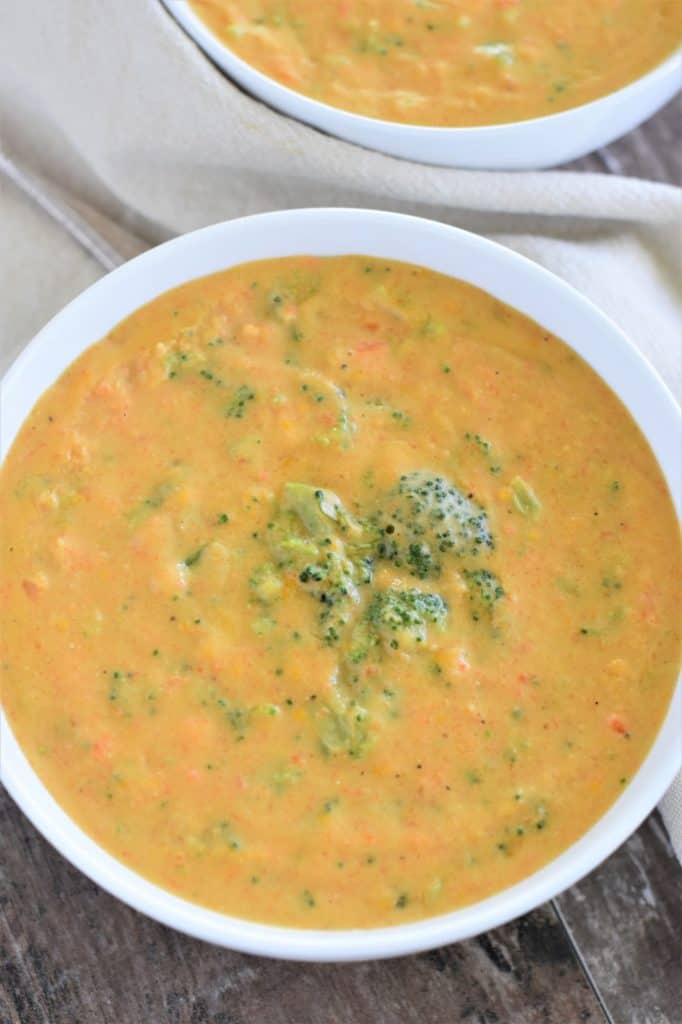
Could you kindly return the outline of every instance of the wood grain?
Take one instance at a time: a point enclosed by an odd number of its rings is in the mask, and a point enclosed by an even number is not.
[[[682,183],[682,149],[680,142],[682,123],[682,94],[679,94],[656,116],[634,131],[607,147],[567,165],[565,169],[609,173],[678,185]]]
[[[564,893],[557,901],[614,1021],[641,1024],[680,1024],[682,1020],[682,872],[659,816],[654,814],[608,861],[576,886]]]
[[[304,965],[266,960],[217,949],[176,933],[132,911],[87,880],[44,841],[3,792],[0,796],[0,1023],[5,1024],[161,1024],[370,1024],[451,1024],[460,1020],[477,1024],[603,1024],[604,1019],[551,909],[546,907],[477,939],[418,956],[391,961],[345,965]]]
[[[244,956],[202,944],[148,920],[109,896],[64,861],[39,835],[0,788],[0,1024],[460,1024],[681,1024],[682,978],[679,949],[682,930],[682,874],[656,815],[599,869],[556,901],[562,922],[551,904],[477,939],[417,956],[391,961],[350,965],[297,965]],[[571,170],[616,173],[679,184],[682,174],[678,142],[682,100],[678,98],[649,123],[606,149],[568,165]],[[606,1013],[587,980],[598,988]]]

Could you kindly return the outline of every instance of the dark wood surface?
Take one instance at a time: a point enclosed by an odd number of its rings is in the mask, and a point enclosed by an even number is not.
[[[610,146],[598,151],[568,165],[567,169],[617,174],[665,183],[682,185],[682,148],[681,144],[682,112],[682,95],[678,95],[667,107],[637,130],[630,133]]]
[[[658,816],[654,814],[631,839],[593,874],[549,904],[504,927],[470,941],[400,960],[350,965],[303,965],[270,961],[221,950],[184,937],[132,911],[99,889],[60,857],[34,830],[4,791],[0,790],[0,1024],[376,1024],[682,1024],[682,874]],[[604,150],[569,165],[572,169],[622,174],[680,184],[679,141],[682,101],[678,99],[642,128]]]

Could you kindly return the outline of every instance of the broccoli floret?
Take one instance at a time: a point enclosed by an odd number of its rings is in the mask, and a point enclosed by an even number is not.
[[[483,569],[465,570],[463,575],[467,585],[472,612],[473,621],[479,621],[485,617],[490,617],[497,602],[505,596],[505,592],[498,578],[488,570]]]
[[[374,593],[368,605],[363,619],[355,629],[349,659],[352,664],[364,659],[372,648],[382,645],[392,648],[412,649],[427,641],[427,627],[433,625],[442,628],[447,618],[448,607],[442,596],[414,588],[402,589],[393,587]]]
[[[353,608],[359,601],[356,566],[344,553],[342,547],[341,550],[326,550],[317,562],[306,564],[299,573],[298,580],[306,589],[309,595],[319,602],[320,608],[318,620],[320,624],[324,641],[331,646],[339,640],[341,632],[350,620]]]
[[[358,587],[371,581],[373,562],[366,552],[371,543],[364,535],[363,528],[347,510],[339,498],[331,491],[299,483],[290,483],[285,486],[279,507],[268,532],[269,544],[278,569],[293,573],[298,582],[319,605],[318,621],[323,641],[332,646],[338,641],[360,599]]]
[[[267,606],[274,604],[279,597],[282,589],[282,580],[270,563],[266,563],[255,570],[249,579],[249,585],[253,592],[255,599],[260,603]]]
[[[441,572],[443,560],[449,557],[474,557],[494,546],[486,514],[482,507],[443,477],[430,474],[426,471],[415,471],[402,476],[397,486],[389,495],[385,511],[376,524],[381,534],[376,546],[377,557],[391,561],[397,567],[403,567],[418,579],[437,578]]]
[[[405,590],[392,588],[375,593],[369,605],[366,619],[380,630],[393,630],[408,627],[425,628],[428,623],[443,625],[447,616],[447,604],[440,595],[422,591],[416,588]]]
[[[328,706],[321,707],[316,714],[316,721],[321,748],[326,755],[334,755],[345,753],[352,757],[360,757],[372,741],[367,726],[367,711],[355,701],[351,700],[341,711]]]
[[[287,549],[287,542],[293,539],[300,540],[302,535],[318,544],[327,542],[335,532],[351,539],[359,540],[362,535],[362,527],[346,509],[338,496],[331,491],[300,483],[287,483],[284,487],[271,538],[271,545],[276,548],[279,541],[284,541],[285,546],[282,554],[286,561]]]

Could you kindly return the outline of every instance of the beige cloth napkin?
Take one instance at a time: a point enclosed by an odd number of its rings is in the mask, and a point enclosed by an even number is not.
[[[576,286],[623,327],[679,397],[680,389],[680,196],[675,188],[616,178],[553,172],[526,174],[465,172],[417,165],[360,149],[280,116],[235,88],[197,49],[156,0],[7,0],[0,4],[0,134],[9,151],[98,210],[99,223],[128,254],[165,237],[215,221],[266,209],[322,205],[363,206],[399,210],[439,219],[493,237],[546,266]],[[0,312],[0,359],[4,365],[53,312],[102,272],[10,186],[0,185],[0,275],[4,286]],[[677,853],[682,859],[682,775],[661,805]],[[122,232],[121,225],[136,232],[143,242]]]

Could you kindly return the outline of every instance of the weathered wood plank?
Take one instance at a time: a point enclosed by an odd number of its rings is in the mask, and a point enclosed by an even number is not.
[[[680,144],[680,131],[682,127],[682,93],[674,99],[656,116],[634,131],[607,147],[570,164],[566,165],[566,169],[618,174],[655,181],[677,184],[682,183],[682,148]]]
[[[561,896],[557,901],[614,1021],[641,1024],[678,1024],[682,1019],[682,873],[659,817],[654,813],[637,833],[597,870]]]
[[[211,947],[178,934],[139,915],[103,892],[68,864],[35,831],[5,793],[0,793],[0,1024],[304,1024],[456,1024],[460,1021],[476,1024],[603,1024],[604,1019],[551,908],[545,907],[508,926],[474,940],[422,955],[393,961],[347,965],[300,965],[249,957]]]

